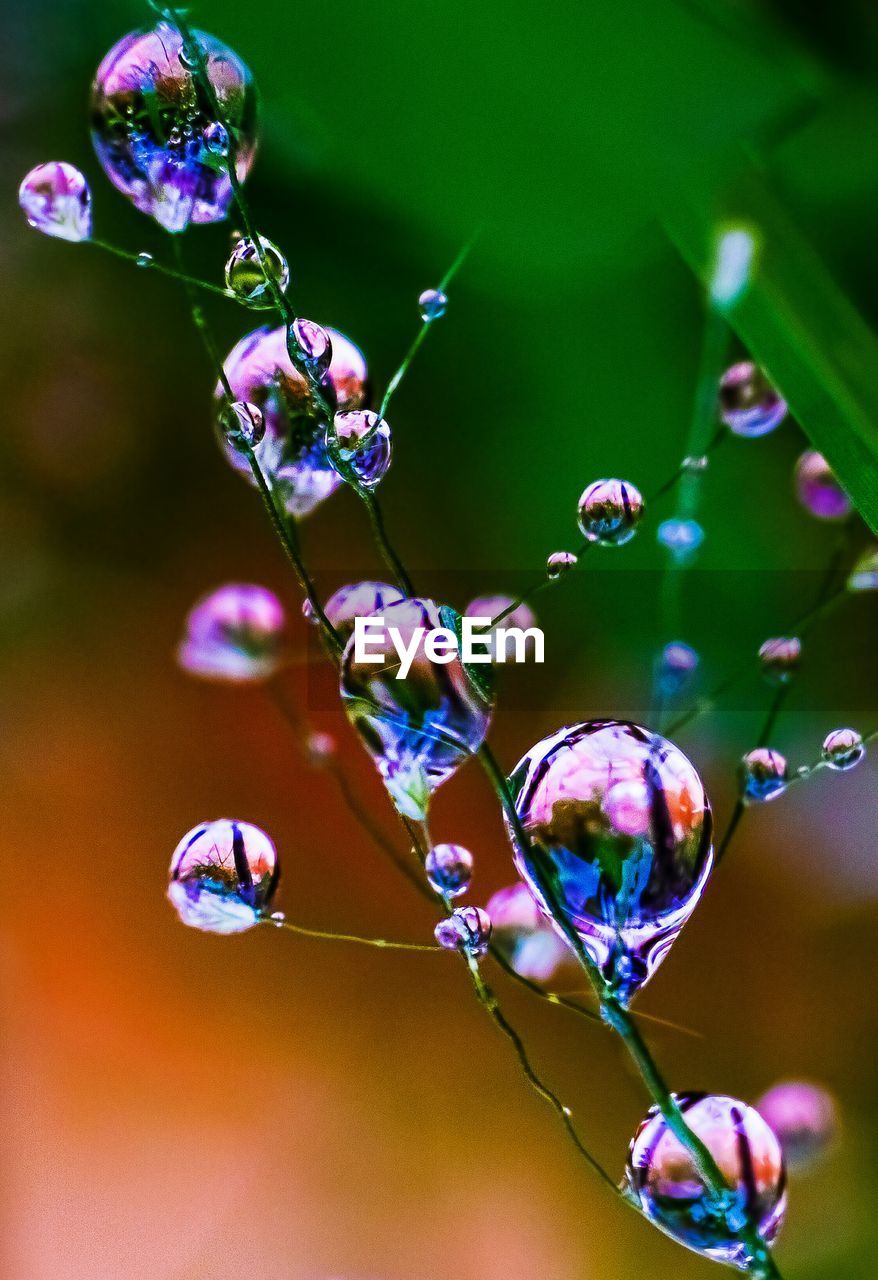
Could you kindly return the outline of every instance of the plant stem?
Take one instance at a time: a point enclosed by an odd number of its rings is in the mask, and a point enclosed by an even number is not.
[[[198,289],[234,301],[238,301],[231,291],[169,267],[158,261],[150,255],[146,255],[146,261],[143,254],[131,252],[102,239],[92,237],[84,243],[100,249],[119,259],[135,265],[142,270],[148,270],[194,289]]]
[[[282,916],[264,916],[260,922],[311,939],[346,942],[381,949],[411,952],[424,952],[434,954],[448,953],[443,948],[435,944],[420,944],[392,941],[379,938],[370,938],[357,935],[315,929],[292,923]]]
[[[274,494],[258,461],[255,450],[242,440],[241,451],[246,457],[266,512],[274,530],[322,629],[333,651],[338,655],[343,649],[340,637],[326,615],[314,583],[301,554],[295,523],[277,504]],[[175,256],[181,268],[180,277],[184,282],[192,318],[214,372],[222,386],[227,407],[234,403],[235,397],[209,325],[200,302],[182,270],[183,262],[182,247],[175,235],[172,239]]]
[[[571,925],[549,882],[541,877],[538,884],[556,921],[568,938],[593,986],[605,1021],[620,1037],[639,1072],[649,1093],[669,1128],[687,1151],[709,1194],[722,1205],[728,1197],[729,1188],[711,1152],[686,1123],[685,1118],[669,1089],[632,1015],[609,989],[599,969]],[[487,744],[483,744],[479,756],[500,800],[516,841],[523,850],[529,849],[530,842],[517,813],[505,776]],[[750,1270],[760,1277],[779,1277],[779,1273],[767,1248],[753,1225],[747,1222],[738,1235],[746,1246],[753,1261]]]
[[[481,975],[477,961],[468,955],[467,960],[473,986],[480,1003],[502,1033],[511,1043],[522,1071],[532,1088],[557,1114],[577,1152],[598,1175],[607,1187],[629,1207],[635,1207],[624,1194],[614,1179],[584,1145],[572,1121],[571,1111],[558,1096],[539,1076],[532,1065],[521,1037],[503,1012],[492,990]]]

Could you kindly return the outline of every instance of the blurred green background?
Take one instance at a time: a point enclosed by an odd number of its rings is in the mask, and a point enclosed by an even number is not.
[[[19,177],[43,159],[67,158],[91,177],[99,235],[168,258],[161,234],[104,182],[88,141],[85,100],[95,66],[115,39],[148,19],[139,4],[31,2],[7,16],[0,101],[6,159],[2,201],[4,442],[0,505],[4,834],[2,1099],[8,1254],[17,1280],[108,1278],[347,1280],[614,1280],[621,1275],[702,1277],[711,1267],[621,1212],[581,1168],[450,963],[361,953],[275,935],[213,940],[182,928],[162,898],[166,863],[180,835],[200,819],[228,814],[260,822],[277,840],[286,873],[282,906],[303,923],[428,939],[430,915],[340,810],[330,781],[307,770],[265,696],[189,684],[172,662],[182,618],[196,596],[224,580],[261,581],[284,593],[304,645],[295,591],[254,496],[224,464],[210,431],[210,379],[181,294],[153,275],[29,231],[15,204]],[[344,330],[366,351],[377,387],[384,386],[416,330],[418,292],[435,283],[478,224],[486,228],[393,408],[396,460],[381,494],[391,532],[426,589],[462,607],[476,593],[527,585],[549,551],[575,544],[575,500],[597,475],[625,475],[649,492],[671,473],[685,450],[701,341],[702,295],[655,216],[736,143],[759,148],[766,182],[868,322],[876,320],[878,172],[878,20],[870,4],[716,3],[395,3],[238,6],[219,0],[192,15],[246,58],[263,92],[263,142],[249,189],[261,229],[286,249],[297,311]],[[672,1083],[753,1098],[780,1077],[816,1077],[840,1098],[844,1139],[822,1168],[794,1186],[779,1261],[794,1280],[874,1277],[878,1019],[869,982],[876,962],[875,772],[871,762],[849,777],[825,777],[745,820],[736,848],[643,1004],[697,1032],[653,1037]],[[795,505],[789,474],[805,440],[791,421],[767,440],[729,442],[706,474],[703,519],[709,537],[684,593],[679,631],[702,652],[705,690],[809,603],[836,537]],[[495,742],[507,765],[559,723],[603,715],[647,715],[650,660],[661,635],[655,520],[632,543],[541,598],[547,666],[504,674]],[[647,1102],[609,1036],[502,989],[512,1015],[603,1161],[616,1171]],[[848,604],[814,640],[774,744],[802,764],[835,724],[876,725],[875,608],[867,597]],[[769,695],[754,678],[682,741],[705,775],[722,826],[734,797],[734,762],[753,740]],[[513,878],[499,817],[479,775],[466,771],[437,798],[436,836],[469,844],[477,856],[477,901]],[[306,550],[325,588],[379,570],[355,499],[340,493],[307,522]],[[397,834],[376,777],[328,700],[329,676],[294,671],[289,686],[340,739],[342,760],[388,833]],[[193,267],[219,282],[230,227],[187,236]],[[225,346],[245,333],[249,317],[220,300],[210,313]]]

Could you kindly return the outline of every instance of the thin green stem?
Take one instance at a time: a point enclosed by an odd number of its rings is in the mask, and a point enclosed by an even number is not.
[[[425,317],[402,361],[391,379],[383,397],[378,416],[384,419],[391,399],[406,375],[414,359],[432,327],[441,317]],[[479,228],[461,249],[452,263],[446,271],[438,287],[438,291],[445,292],[464,263],[481,233]]]
[[[301,554],[295,522],[279,506],[269,483],[260,465],[255,450],[243,439],[239,448],[246,458],[270,522],[324,633],[334,653],[339,654],[343,648],[341,639],[326,615],[316,588]],[[171,239],[186,291],[192,318],[214,372],[222,387],[227,407],[234,403],[235,397],[201,303],[191,286],[187,284],[183,264],[182,247],[177,236]]]
[[[141,270],[148,270],[193,289],[201,290],[230,300],[238,301],[231,291],[169,267],[156,260],[151,255],[131,252],[102,239],[93,237],[84,243],[100,249],[119,259],[135,265]]]
[[[443,948],[435,944],[422,944],[401,942],[344,933],[316,929],[292,923],[281,915],[264,916],[259,923],[273,926],[309,939],[343,942],[367,946],[378,949],[436,954],[448,954]]]
[[[485,981],[474,958],[467,956],[468,965],[474,990],[480,1003],[497,1027],[512,1045],[521,1069],[531,1087],[556,1113],[576,1151],[612,1192],[631,1208],[636,1207],[628,1199],[613,1178],[583,1143],[573,1122],[570,1108],[565,1105],[557,1094],[537,1073],[531,1062],[521,1036],[510,1022],[502,1010],[493,991]]]
[[[671,1093],[632,1015],[607,985],[599,969],[570,923],[549,879],[540,875],[536,860],[531,860],[539,885],[554,918],[569,940],[593,986],[605,1021],[620,1037],[639,1072],[649,1093],[669,1128],[688,1152],[707,1190],[720,1206],[726,1206],[730,1189],[709,1149],[688,1126],[675,1098]],[[531,845],[518,815],[504,774],[488,746],[484,744],[479,753],[479,757],[503,807],[519,847],[526,851]],[[750,1269],[753,1274],[777,1280],[779,1273],[770,1253],[752,1223],[748,1221],[740,1230],[739,1235],[753,1261]]]
[[[727,676],[706,696],[698,699],[694,704],[674,720],[664,731],[665,735],[672,737],[686,727],[711,710],[725,694],[754,672],[751,660]],[[847,587],[843,586],[836,590],[822,603],[812,607],[793,622],[783,633],[790,636],[806,634],[814,624],[840,606],[848,597]]]

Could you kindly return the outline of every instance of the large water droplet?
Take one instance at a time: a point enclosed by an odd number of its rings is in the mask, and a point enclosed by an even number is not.
[[[326,422],[315,415],[306,379],[293,367],[287,349],[285,328],[258,328],[241,339],[224,360],[225,373],[235,398],[255,405],[262,412],[266,435],[259,451],[260,468],[270,477],[274,488],[290,515],[305,516],[343,482],[330,463],[325,441]],[[332,344],[332,361],[321,383],[325,397],[340,408],[360,408],[368,399],[368,375],[364,356],[352,342],[336,330],[329,330]],[[229,445],[220,429],[220,438],[228,462],[251,483],[255,483],[248,459]],[[218,417],[224,412],[226,400],[222,384],[217,384],[215,395]]]
[[[484,667],[478,685],[450,644],[441,662],[427,655],[430,634],[443,630],[454,636],[459,618],[454,611],[423,599],[407,599],[386,607],[371,637],[372,662],[358,659],[355,635],[348,642],[342,661],[341,690],[345,711],[374,760],[398,811],[415,820],[425,819],[431,793],[446,780],[482,745],[490,722],[492,700],[484,681]],[[405,677],[393,637],[394,629],[400,644],[414,656]]]
[[[673,743],[634,724],[617,721],[591,721],[560,730],[538,742],[518,764],[509,780],[517,814],[530,844],[523,849],[508,821],[517,867],[545,911],[558,927],[575,931],[610,988],[627,1002],[655,971],[699,901],[713,865],[711,812],[700,778],[691,763]]]
[[[250,823],[221,819],[198,825],[183,837],[172,855],[168,895],[184,924],[207,932],[226,934],[241,932],[257,924],[270,905],[278,879],[277,855],[274,844],[264,831]]]
[[[290,277],[288,265],[279,248],[265,237],[259,236],[261,252],[254,241],[247,237],[240,238],[234,246],[225,267],[226,287],[235,294],[237,298],[251,308],[259,309],[270,308],[275,305],[275,293],[271,285],[271,280],[282,295],[288,288]]]
[[[91,95],[92,138],[98,158],[110,181],[141,210],[170,232],[184,231],[190,223],[209,223],[224,219],[233,196],[225,161],[205,144],[205,131],[215,124],[204,96],[197,88],[192,68],[186,64],[179,32],[170,23],[160,22],[155,28],[130,32],[109,51],[97,71]],[[228,46],[210,34],[194,31],[205,57],[206,71],[223,116],[234,136],[236,175],[243,182],[252,164],[256,140],[257,95],[248,68]]]
[[[747,1270],[751,1254],[740,1238],[741,1228],[749,1221],[766,1246],[773,1242],[782,1226],[786,1205],[786,1179],[782,1149],[772,1129],[755,1109],[730,1097],[696,1094],[674,1095],[687,1124],[712,1154],[730,1190],[719,1198],[705,1187],[689,1152],[669,1128],[658,1108],[653,1108],[642,1123],[631,1144],[627,1166],[627,1183],[645,1215],[659,1228],[691,1250],[713,1260]]]

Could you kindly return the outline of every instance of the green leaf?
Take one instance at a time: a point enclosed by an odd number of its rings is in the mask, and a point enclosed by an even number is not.
[[[663,214],[664,229],[694,272],[708,286],[714,262],[718,236],[732,225],[746,227],[758,242],[749,286],[723,313],[731,326],[786,399],[794,416],[817,450],[823,453],[866,522],[878,533],[878,341],[770,187],[763,172],[739,152],[668,199]]]

